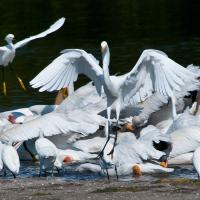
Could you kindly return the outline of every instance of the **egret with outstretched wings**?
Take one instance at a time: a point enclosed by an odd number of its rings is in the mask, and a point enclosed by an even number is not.
[[[109,70],[110,56],[110,52],[107,44],[104,40],[101,44],[102,59],[103,63],[103,68],[100,67],[97,61],[94,57],[83,50],[77,49],[69,49],[61,52],[64,53],[58,57],[34,78],[30,83],[34,89],[40,87],[40,91],[49,91],[58,90],[63,87],[67,87],[77,80],[78,74],[84,74],[90,78],[94,83],[99,94],[101,94],[102,86],[107,97],[107,109],[108,123],[110,120],[111,107],[115,105],[116,113],[116,120],[118,121],[120,112],[123,107],[129,104],[139,103],[143,101],[155,92],[168,97],[172,97],[175,91],[181,91],[186,86],[190,84],[199,86],[199,83],[197,79],[198,75],[186,69],[172,60],[164,53],[160,51],[151,49],[147,50],[144,50],[136,64],[129,73],[119,76],[110,76]],[[114,147],[111,152],[113,154]]]

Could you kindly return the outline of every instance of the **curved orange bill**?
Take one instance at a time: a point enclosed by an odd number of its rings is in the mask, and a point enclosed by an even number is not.
[[[17,78],[21,87],[25,92],[26,90],[26,88],[22,80],[18,75]]]

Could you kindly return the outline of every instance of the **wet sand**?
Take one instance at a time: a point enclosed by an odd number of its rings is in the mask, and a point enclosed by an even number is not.
[[[0,180],[0,200],[30,199],[37,200],[43,199],[52,200],[66,199],[70,200],[81,199],[96,199],[94,200],[111,199],[115,200],[130,199],[156,200],[158,199],[167,200],[171,199],[176,200],[193,199],[200,199],[200,181],[197,180],[185,179],[184,178],[174,179],[163,178],[155,181],[146,181],[138,179],[137,178],[132,181],[117,181],[114,179],[109,181],[105,179],[101,180],[94,180],[64,181],[60,179],[52,177],[44,178],[33,177],[31,178],[18,178],[14,180],[12,179],[7,180],[5,179]]]

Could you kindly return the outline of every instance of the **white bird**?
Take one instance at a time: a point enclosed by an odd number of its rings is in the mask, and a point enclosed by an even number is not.
[[[102,169],[107,168],[109,175],[114,175],[115,170],[113,166],[117,167],[117,174],[120,175],[131,174],[133,171],[133,167],[137,164],[145,164],[150,160],[160,160],[160,159],[164,161],[163,158],[166,160],[167,157],[166,152],[167,154],[168,144],[170,147],[170,138],[166,135],[164,136],[158,132],[150,132],[142,136],[137,140],[133,133],[127,132],[123,133],[118,133],[117,143],[114,152],[112,156],[106,154],[111,151],[112,146],[112,142],[113,138],[109,141],[107,146],[105,148],[105,153],[103,157],[104,161],[105,161],[102,166]],[[105,142],[106,138],[96,137],[91,139],[85,140],[81,140],[74,143],[73,146],[83,151],[92,153],[101,151],[101,145]],[[80,171],[85,171],[90,170],[88,171],[98,172],[102,171],[99,166],[88,163],[80,166],[77,170]],[[157,149],[161,143],[165,143],[166,147],[161,150]],[[164,168],[156,165],[152,166],[152,170],[160,169],[161,170]],[[151,172],[151,166],[147,167],[147,171]],[[139,173],[139,168],[137,172]],[[145,171],[143,168],[143,172]]]
[[[127,163],[117,168],[118,175],[122,176],[125,175],[129,175],[133,174],[135,176],[140,176],[144,173],[164,173],[162,172],[169,173],[174,171],[174,169],[172,168],[167,168],[160,166],[161,165],[146,162],[146,163],[139,164],[135,163],[136,164],[131,163]],[[86,163],[79,165],[76,169],[76,171],[83,172],[88,172],[99,173],[103,175],[107,175],[105,173],[99,165],[90,163]],[[108,169],[109,176],[115,176],[116,171],[112,168]]]
[[[40,163],[40,171],[39,175],[40,177],[43,171],[44,171],[46,176],[46,172],[49,170],[51,170],[51,175],[53,176],[54,165],[57,157],[57,149],[55,145],[49,140],[43,137],[42,132],[40,132],[40,138],[35,141],[35,146],[37,153],[39,157]]]
[[[185,164],[192,163],[192,159],[193,153],[200,145],[200,127],[195,126],[191,126],[186,128],[181,128],[169,134],[164,134],[157,128],[153,126],[148,126],[147,128],[143,129],[141,133],[141,137],[144,137],[146,134],[155,133],[157,132],[159,135],[159,133],[164,136],[169,136],[172,146],[170,153],[168,158],[169,162],[168,164]]]
[[[78,162],[83,161],[88,159],[97,157],[97,155],[71,149],[62,150],[62,149],[57,148],[55,144],[48,139],[43,137],[43,133],[42,136],[40,131],[40,138],[36,140],[35,145],[36,150],[38,154],[40,162],[40,176],[43,170],[44,171],[51,170],[53,176],[53,170],[55,166],[57,169],[58,170],[62,168],[63,162],[66,163]]]
[[[105,101],[101,99],[104,98],[98,96],[91,83],[84,86],[76,91],[63,102],[56,110],[52,112],[39,117],[7,131],[0,135],[0,140],[7,142],[19,142],[38,137],[41,129],[45,137],[50,136],[64,134],[66,135],[66,140],[63,142],[67,143],[68,138],[71,142],[81,137],[84,137],[94,133],[98,130],[100,125],[104,126],[106,122],[106,119],[98,114],[101,111],[106,108]]]
[[[128,73],[121,76],[110,76],[109,70],[110,56],[109,47],[105,41],[101,43],[101,47],[103,64],[103,70],[98,64],[97,60],[92,55],[87,53],[83,50],[77,49],[71,49],[62,51],[63,54],[58,57],[35,77],[30,83],[33,88],[41,87],[39,91],[50,91],[57,90],[63,87],[73,84],[73,82],[77,80],[78,74],[84,74],[90,78],[91,78],[95,85],[98,93],[101,94],[102,86],[103,86],[107,99],[107,110],[108,124],[110,120],[111,107],[115,105],[117,123],[119,119],[120,112],[125,105],[134,104],[143,101],[154,92],[158,92],[163,95],[169,97],[173,96],[174,91],[180,91],[188,84],[200,85],[197,79],[198,75],[186,69],[169,58],[168,58],[166,54],[160,51],[154,50],[145,50],[140,57],[133,69]],[[114,144],[113,148],[110,153],[113,153],[114,149]]]
[[[4,175],[6,175],[6,169],[8,169],[12,174],[15,179],[17,177],[15,176],[19,173],[20,163],[18,154],[15,148],[9,145],[5,144],[4,144],[0,142],[0,169],[2,169],[2,165],[4,170]]]
[[[194,152],[192,159],[194,168],[195,168],[198,174],[198,178],[200,178],[200,145]]]
[[[13,60],[17,49],[22,47],[31,41],[36,39],[44,37],[49,34],[57,30],[62,27],[65,21],[65,18],[63,17],[58,20],[46,30],[41,33],[37,34],[38,35],[31,36],[14,44],[13,45],[14,35],[12,34],[8,34],[5,38],[5,39],[8,44],[5,46],[0,47],[0,66],[2,66],[3,80],[3,91],[5,96],[6,94],[6,85],[4,73],[4,67],[8,66]],[[23,82],[21,78],[16,74],[16,76],[21,86],[25,91],[26,89]],[[14,73],[12,66],[11,69]]]

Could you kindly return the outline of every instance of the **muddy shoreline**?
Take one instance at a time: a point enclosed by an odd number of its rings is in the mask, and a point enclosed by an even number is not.
[[[21,178],[6,180],[4,179],[0,180],[0,200],[29,199],[38,200],[43,199],[52,200],[69,199],[67,200],[84,199],[93,199],[97,200],[104,199],[132,199],[155,200],[159,199],[166,200],[172,199],[176,200],[193,199],[200,199],[200,180],[194,180],[181,178],[177,179],[169,179],[165,178],[154,181],[141,181],[140,178],[132,181],[100,180],[89,180],[64,181],[60,179],[52,177],[42,178],[33,177],[31,178]]]

